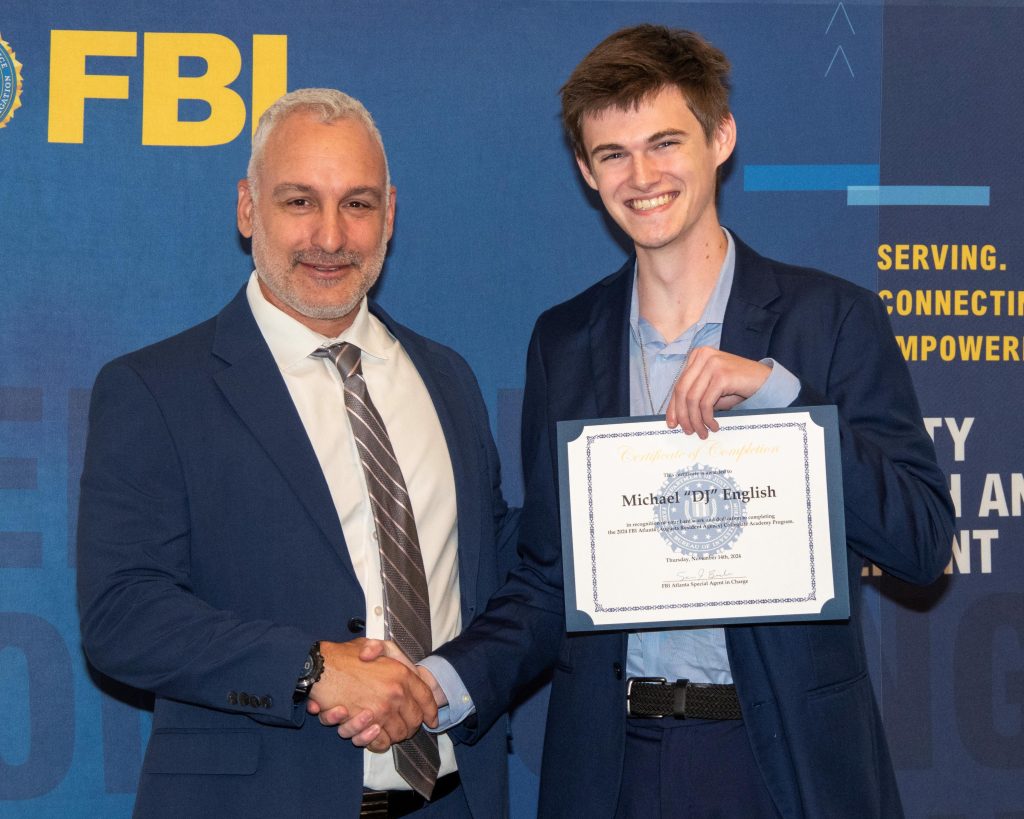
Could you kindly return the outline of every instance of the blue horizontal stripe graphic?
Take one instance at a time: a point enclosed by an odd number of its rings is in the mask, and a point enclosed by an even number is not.
[[[821,164],[817,165],[744,165],[744,191],[841,191],[853,186],[878,186],[880,179],[880,169],[878,164]]]
[[[990,188],[986,186],[876,186],[849,186],[847,193],[847,206],[989,206]]]

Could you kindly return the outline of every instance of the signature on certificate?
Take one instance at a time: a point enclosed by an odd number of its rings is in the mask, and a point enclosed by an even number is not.
[[[727,569],[707,568],[701,568],[695,571],[683,571],[677,572],[677,579],[685,581],[714,580],[730,579],[737,580],[746,579],[741,576],[736,575]]]

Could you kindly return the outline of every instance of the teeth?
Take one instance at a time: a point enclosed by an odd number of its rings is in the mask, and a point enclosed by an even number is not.
[[[665,194],[660,196],[648,199],[634,199],[630,201],[630,205],[633,209],[643,211],[652,209],[668,203],[674,198],[672,194]]]

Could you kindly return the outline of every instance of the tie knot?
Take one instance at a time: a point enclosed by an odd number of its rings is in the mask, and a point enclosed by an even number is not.
[[[361,349],[357,346],[348,342],[343,342],[316,349],[313,356],[330,358],[335,364],[345,382],[353,375],[358,375],[361,371]]]

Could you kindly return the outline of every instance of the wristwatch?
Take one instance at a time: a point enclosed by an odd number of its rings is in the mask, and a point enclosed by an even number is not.
[[[308,696],[312,688],[320,678],[324,669],[324,661],[320,649],[320,642],[318,641],[311,646],[303,669],[303,673],[296,682],[293,698],[293,702],[297,704],[305,700]]]

